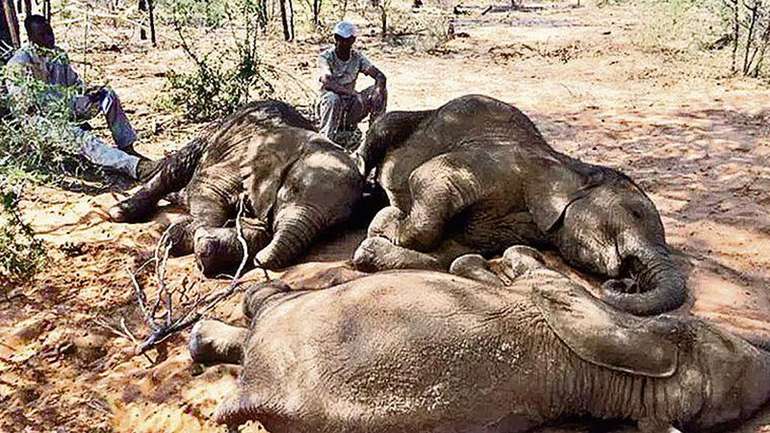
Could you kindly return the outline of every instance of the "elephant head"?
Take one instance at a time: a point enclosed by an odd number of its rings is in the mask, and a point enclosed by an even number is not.
[[[746,419],[770,401],[770,353],[759,346],[768,344],[766,340],[759,344],[750,343],[741,336],[729,334],[700,321],[693,331],[699,343],[694,348],[691,361],[695,367],[711,380],[701,410],[686,424],[686,431],[725,431],[724,426],[735,424],[735,419]]]
[[[675,308],[683,303],[686,297],[685,279],[673,262],[665,240],[664,229],[656,207],[643,191],[629,178],[616,170],[590,165],[555,153],[550,157],[536,160],[539,168],[530,172],[539,174],[528,183],[526,195],[527,205],[537,226],[568,262],[590,272],[611,277],[602,287],[602,297],[609,303],[623,310],[641,315],[657,314]]]

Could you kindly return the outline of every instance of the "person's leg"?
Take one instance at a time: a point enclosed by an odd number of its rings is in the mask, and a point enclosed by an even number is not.
[[[76,119],[81,120],[88,120],[94,117],[98,112],[102,112],[105,116],[108,127],[110,128],[113,139],[118,148],[125,151],[133,152],[133,144],[136,140],[137,136],[135,132],[123,110],[119,99],[113,90],[107,88],[100,90],[100,93],[90,96],[86,95],[78,96],[73,99],[72,105],[73,113]]]
[[[333,139],[339,129],[340,129],[344,112],[342,104],[342,98],[334,92],[324,92],[320,97],[318,104],[318,117],[320,121],[320,133],[328,138]]]
[[[386,111],[387,105],[387,91],[385,91],[381,100],[377,100],[374,96],[376,91],[376,86],[373,85],[362,91],[361,94],[364,106],[363,115],[360,119],[359,122],[368,115],[370,116],[369,122],[371,122]]]
[[[122,105],[116,93],[111,89],[106,89],[101,101],[101,110],[104,114],[108,125],[111,131],[113,139],[119,149],[133,152],[133,143],[137,140],[137,135],[134,129],[130,123],[122,107]]]
[[[102,166],[129,176],[135,179],[138,179],[137,167],[139,163],[140,159],[123,151],[107,145],[97,137],[91,133],[83,130],[77,127],[73,127],[73,131],[77,140],[80,144],[80,150],[82,155],[91,162],[97,165]]]

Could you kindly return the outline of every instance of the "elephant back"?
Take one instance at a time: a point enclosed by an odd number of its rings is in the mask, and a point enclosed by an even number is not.
[[[288,127],[311,131],[315,131],[313,124],[290,105],[280,101],[267,100],[252,103],[243,107],[234,113],[207,126],[200,135],[201,140],[206,141],[206,150],[201,161],[202,167],[221,163],[228,159],[238,159],[247,152],[251,140],[255,135],[268,134],[273,130],[284,127]]]

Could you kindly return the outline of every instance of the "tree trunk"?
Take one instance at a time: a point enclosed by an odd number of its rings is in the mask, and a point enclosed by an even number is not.
[[[157,46],[154,13],[154,7],[153,0],[145,0],[147,4],[148,8],[149,17],[150,35],[151,42],[153,46]]]
[[[139,0],[138,3],[138,10],[141,12],[147,12],[148,9],[147,0]],[[140,40],[146,40],[147,38],[146,30],[143,24],[142,23],[143,19],[139,21],[140,29]]]
[[[739,5],[738,0],[734,0],[733,19],[733,39],[732,60],[732,64],[731,69],[732,73],[737,72],[737,55],[739,44],[740,31],[739,14]]]
[[[754,34],[754,30],[757,23],[759,7],[758,1],[754,3],[753,8],[749,8],[751,11],[751,16],[750,23],[746,39],[746,46],[743,65],[743,75],[748,75],[750,68],[749,60],[749,56],[750,50],[753,44]]]
[[[290,40],[294,40],[295,36],[294,15],[293,7],[293,3],[292,0],[286,0],[288,5],[288,17],[290,32]]]
[[[3,16],[3,24],[2,33],[0,33],[0,37],[2,37],[2,41],[14,48],[20,47],[20,39],[18,19],[14,5],[12,0],[0,0],[2,2]]]
[[[313,0],[313,22],[316,27],[320,26],[320,22],[319,18],[321,5],[321,0]]]
[[[381,36],[383,39],[386,38],[387,34],[387,9],[386,5],[383,1],[379,7],[380,9],[381,17]]]
[[[287,3],[289,4],[289,8],[292,8],[291,4],[291,0],[278,0],[280,7],[281,16],[284,36],[285,40],[289,41],[293,40],[294,31],[293,28],[293,20],[292,13],[291,9],[287,9]]]

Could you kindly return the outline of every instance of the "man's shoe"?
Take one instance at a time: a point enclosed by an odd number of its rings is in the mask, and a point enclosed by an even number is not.
[[[136,167],[136,177],[138,181],[145,182],[148,180],[158,172],[162,166],[163,160],[151,160],[144,158],[145,159],[140,159]]]
[[[146,160],[150,159],[146,157],[145,156],[138,153],[134,148],[133,144],[130,144],[124,147],[119,147],[120,150],[130,155],[135,156],[141,159],[142,160]]]

